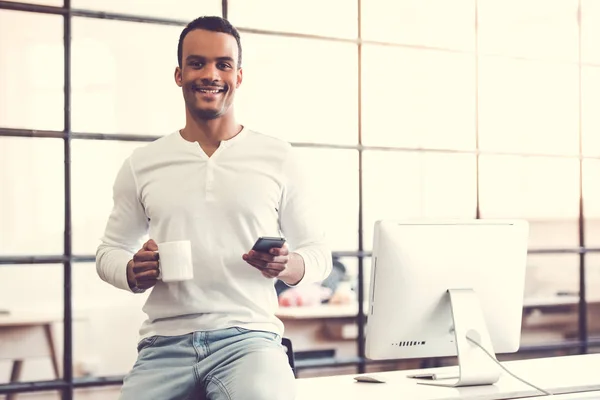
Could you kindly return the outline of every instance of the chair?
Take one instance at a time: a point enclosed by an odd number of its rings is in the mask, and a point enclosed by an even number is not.
[[[289,364],[293,372],[295,377],[297,377],[297,373],[295,365],[295,361],[293,349],[291,340],[289,338],[283,337],[281,342],[284,347],[286,348],[286,352],[288,359]]]

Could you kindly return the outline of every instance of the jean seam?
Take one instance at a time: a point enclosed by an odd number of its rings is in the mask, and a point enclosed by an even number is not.
[[[232,399],[230,394],[225,386],[217,377],[211,375],[206,377],[206,381],[210,383],[210,382],[214,382],[220,389],[226,397],[228,400]]]
[[[191,336],[191,344],[195,352],[197,357],[197,361],[193,368],[193,371],[196,385],[197,389],[201,384],[201,377],[198,370],[198,365],[201,360],[201,356],[198,348],[196,345],[195,336],[193,333]]]
[[[211,352],[209,344],[209,335],[205,333],[204,340],[204,345],[206,352],[206,357],[210,356],[211,354]]]

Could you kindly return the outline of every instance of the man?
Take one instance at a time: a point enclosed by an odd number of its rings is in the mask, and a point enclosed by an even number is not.
[[[124,163],[116,178],[113,190],[114,205],[97,256],[97,272],[103,280],[126,291],[141,292],[153,288],[143,310],[149,316],[141,327],[137,361],[125,379],[121,396],[122,400],[140,399],[283,400],[295,398],[294,377],[281,344],[283,325],[275,316],[277,299],[274,283],[276,278],[293,287],[325,280],[332,268],[332,257],[314,214],[314,208],[289,143],[251,131],[235,121],[233,104],[235,93],[242,83],[240,34],[227,21],[217,17],[201,17],[191,22],[181,33],[178,48],[178,66],[175,71],[175,82],[182,90],[185,103],[186,127],[136,150]],[[158,243],[178,240],[191,240],[194,280],[167,284],[158,279]],[[258,237],[285,235],[290,245],[264,253],[249,250]],[[141,245],[147,233],[150,239]]]

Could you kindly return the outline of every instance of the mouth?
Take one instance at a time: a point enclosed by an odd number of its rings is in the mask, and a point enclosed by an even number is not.
[[[204,94],[214,95],[222,93],[223,93],[227,90],[223,87],[219,87],[209,86],[211,87],[203,86],[194,86],[193,89],[196,93],[197,92]]]

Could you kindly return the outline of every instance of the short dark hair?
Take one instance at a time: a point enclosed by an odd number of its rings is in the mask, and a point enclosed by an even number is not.
[[[202,16],[190,22],[181,32],[178,44],[178,59],[179,67],[182,66],[183,43],[184,39],[190,31],[198,29],[206,30],[214,32],[219,32],[228,34],[234,37],[236,40],[238,48],[238,58],[237,63],[239,68],[241,67],[242,57],[242,50],[240,37],[239,33],[235,27],[231,25],[231,23],[225,19],[217,16]]]

